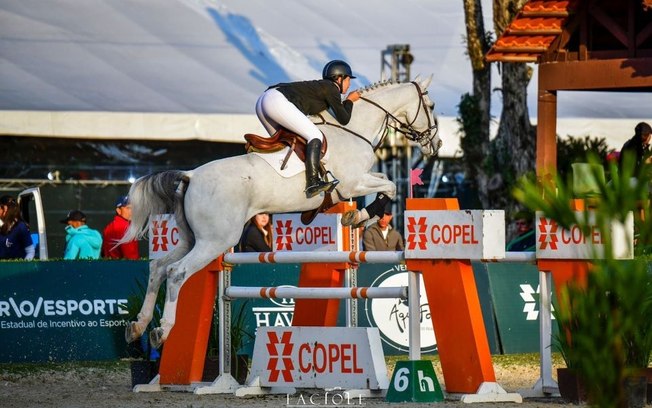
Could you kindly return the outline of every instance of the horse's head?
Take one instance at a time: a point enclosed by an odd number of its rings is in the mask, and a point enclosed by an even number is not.
[[[419,144],[424,155],[436,155],[442,143],[438,135],[438,123],[433,114],[434,104],[428,96],[427,87],[431,84],[432,76],[423,80],[417,80],[407,83],[382,83],[378,85],[374,84],[364,89],[362,94],[361,99],[381,110],[385,114],[384,125],[392,128],[397,132],[401,133],[408,139]]]
[[[434,102],[429,98],[427,89],[430,84],[432,79],[432,75],[423,80],[416,79],[409,84],[413,89],[416,94],[417,98],[413,98],[414,102],[406,104],[405,117],[406,122],[401,122],[401,127],[400,131],[405,134],[407,138],[419,144],[423,155],[432,156],[437,154],[441,146],[442,142],[438,135],[438,122],[434,112]]]

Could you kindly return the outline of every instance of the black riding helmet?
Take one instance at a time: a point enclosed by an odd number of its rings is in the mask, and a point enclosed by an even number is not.
[[[340,60],[332,60],[324,66],[322,75],[323,79],[327,79],[334,80],[340,76],[349,77],[353,79],[356,78],[352,73],[350,65],[344,61]]]

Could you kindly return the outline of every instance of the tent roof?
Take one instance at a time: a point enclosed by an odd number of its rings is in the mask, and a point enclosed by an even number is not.
[[[324,62],[335,58],[349,60],[357,77],[353,88],[380,80],[381,52],[392,44],[409,44],[414,58],[410,73],[435,76],[429,90],[442,123],[443,155],[454,155],[457,149],[457,106],[462,95],[472,89],[471,67],[466,55],[464,15],[462,2],[422,0],[331,0],[325,3],[312,0],[118,0],[49,0],[46,5],[40,0],[0,0],[0,134],[82,138],[176,140],[194,139],[241,142],[244,132],[264,133],[253,112],[256,98],[269,85],[277,82],[319,77]],[[559,118],[580,118],[579,126],[597,136],[606,133],[593,118],[627,118],[627,123],[615,134],[628,136],[631,123],[649,116],[650,95],[637,98],[613,94],[606,98],[576,94],[560,101]],[[537,81],[532,81],[528,94],[531,117],[535,117]],[[487,28],[491,26],[491,0],[482,0]],[[500,118],[500,103],[492,104],[492,116]],[[560,126],[560,134],[572,134]],[[500,77],[493,75],[497,88]]]

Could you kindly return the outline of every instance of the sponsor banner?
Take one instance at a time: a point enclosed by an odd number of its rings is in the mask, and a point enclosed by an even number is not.
[[[588,215],[590,230],[588,234],[584,234],[578,226],[574,225],[568,230],[561,228],[554,220],[546,218],[541,211],[536,213],[536,255],[538,259],[595,259],[604,257],[606,243],[604,238],[595,224],[595,213],[589,210]],[[613,244],[612,248],[614,259],[632,259],[634,245],[633,241],[634,231],[633,215],[631,212],[624,223],[612,222],[611,227],[611,232]],[[575,212],[577,219],[583,219],[584,211]]]
[[[304,225],[300,218],[302,214],[292,213],[285,213],[281,214],[275,214],[273,218],[274,234],[274,251],[342,251],[343,245],[341,218],[341,214],[318,214],[314,220],[310,225]]]
[[[503,259],[505,255],[505,233],[504,210],[472,210],[452,211],[438,210],[436,211],[405,211],[405,232],[406,242],[405,255],[406,259]]]
[[[518,353],[533,353],[539,351],[540,303],[539,270],[535,264],[506,263],[485,263],[490,283],[492,301],[494,308],[497,327],[499,332],[500,344],[502,348],[501,353],[507,354]],[[553,316],[552,330],[554,335],[559,330]],[[550,293],[554,296],[552,289]]]
[[[146,286],[148,266],[144,261],[103,261],[10,262],[0,264],[0,362],[35,362],[114,359],[128,356],[132,350],[124,341],[124,330],[128,323],[125,307],[138,293],[137,281]]]
[[[377,327],[380,331],[382,341],[397,350],[405,352],[409,351],[409,309],[407,299],[376,298],[376,299],[364,299],[364,311],[370,327]],[[425,353],[437,351],[437,345],[429,306],[422,275],[419,274],[421,292],[420,297],[420,307],[419,311],[421,351]],[[405,265],[397,265],[379,275],[369,286],[374,287],[387,287],[408,286],[408,272]],[[361,272],[366,275],[366,271]]]
[[[378,329],[374,328],[310,327],[295,327],[285,328],[265,327],[258,330],[254,347],[251,372],[249,379],[260,378],[260,386],[269,387],[326,388],[340,387],[346,389],[387,389],[389,382]]]
[[[158,214],[150,217],[149,230],[149,259],[157,259],[162,257],[173,250],[177,246],[179,238],[179,231],[173,214]]]

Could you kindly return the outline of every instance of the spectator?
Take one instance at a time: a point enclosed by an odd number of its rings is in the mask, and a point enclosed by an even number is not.
[[[35,255],[35,249],[28,226],[22,219],[19,205],[12,196],[4,196],[0,198],[0,220],[2,223],[0,227],[0,259],[21,259],[32,260]]]
[[[652,128],[647,122],[641,122],[636,125],[634,136],[624,144],[620,152],[619,161],[620,166],[622,167],[623,159],[628,156],[633,158],[635,161],[634,174],[635,178],[639,173],[644,162],[647,162],[647,157],[649,154],[649,146],[652,133]]]
[[[118,244],[125,234],[130,224],[132,211],[127,196],[121,196],[116,200],[115,207],[115,214],[113,220],[103,229],[102,256],[106,258],[121,259],[139,259],[139,249],[137,240],[133,240],[129,242]]]
[[[375,223],[365,229],[363,236],[364,249],[368,251],[400,251],[404,250],[404,243],[401,234],[393,229],[391,225],[392,215],[391,202],[387,202],[384,208],[383,216]]]
[[[511,252],[532,251],[536,251],[536,235],[533,226],[533,216],[531,212],[525,211],[520,211],[515,214],[514,221],[518,235],[506,245],[506,251]]]
[[[15,201],[15,200],[12,196],[8,195],[4,195],[0,197],[0,227],[2,224],[2,218],[6,212],[8,208],[8,204],[11,202]]]
[[[102,244],[102,238],[99,231],[89,228],[86,224],[86,217],[84,213],[78,210],[74,210],[69,212],[66,218],[60,221],[68,226],[65,227],[66,235],[66,246],[64,255],[64,259],[68,260],[81,259],[98,259],[100,256],[100,252]]]
[[[241,238],[239,248],[241,252],[268,252],[272,251],[272,225],[270,213],[259,213],[251,218],[245,228]]]

